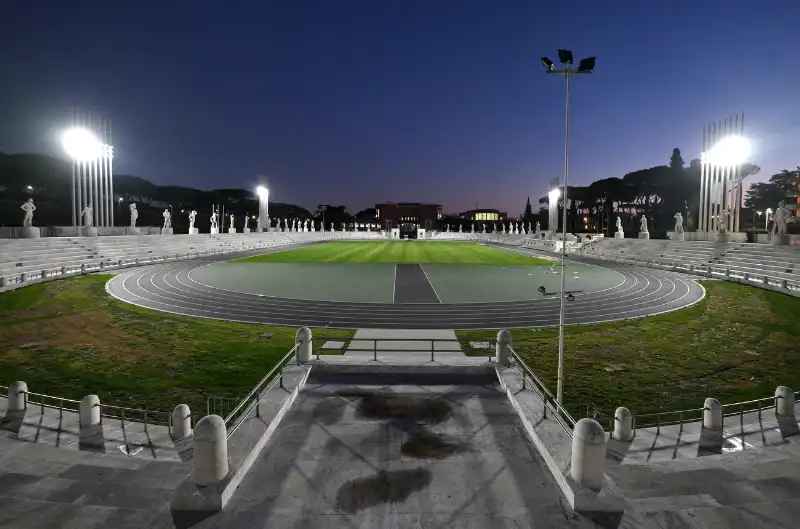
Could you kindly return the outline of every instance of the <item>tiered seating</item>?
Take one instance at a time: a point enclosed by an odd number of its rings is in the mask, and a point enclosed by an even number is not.
[[[77,238],[48,238],[32,240],[12,239],[0,240],[0,277],[8,275],[36,272],[40,271],[44,268],[52,267],[52,263],[56,261],[65,265],[80,265],[90,261],[93,257],[91,251],[81,245]]]
[[[580,254],[601,259],[621,260],[648,266],[701,273],[706,276],[741,282],[800,297],[800,248],[791,246],[777,246],[762,244],[722,243],[701,241],[685,242],[663,240],[607,239],[581,249]]]

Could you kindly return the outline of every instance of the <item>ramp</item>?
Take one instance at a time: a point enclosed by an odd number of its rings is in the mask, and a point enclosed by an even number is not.
[[[418,528],[461,527],[465,528],[508,527],[595,527],[594,523],[571,511],[540,456],[527,444],[521,424],[504,395],[493,385],[383,385],[365,377],[360,385],[322,383],[305,387],[272,443],[249,472],[225,510],[206,521],[219,528],[265,527],[276,528],[391,527]]]

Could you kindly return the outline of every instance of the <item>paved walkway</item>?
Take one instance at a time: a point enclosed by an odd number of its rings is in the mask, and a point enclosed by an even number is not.
[[[488,349],[485,357],[465,356],[454,330],[410,329],[358,329],[343,355],[320,355],[320,360],[330,364],[367,364],[374,363],[409,366],[426,365],[477,366],[486,364],[492,351]]]

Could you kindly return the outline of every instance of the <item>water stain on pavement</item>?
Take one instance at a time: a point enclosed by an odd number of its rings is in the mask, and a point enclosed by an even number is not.
[[[357,479],[343,484],[337,493],[336,502],[337,509],[350,514],[383,504],[397,504],[405,501],[415,492],[421,491],[430,485],[432,481],[432,474],[429,470],[422,468],[417,469],[390,471],[380,471],[372,477]]]
[[[453,416],[453,407],[446,401],[441,399],[423,398],[412,396],[400,396],[392,394],[368,393],[363,395],[360,403],[359,411],[365,418],[374,419],[380,419],[411,420],[424,423],[435,424],[443,422]]]
[[[423,431],[412,435],[401,445],[401,453],[406,456],[421,459],[443,459],[458,453],[467,452],[468,446],[462,443],[439,434]]]

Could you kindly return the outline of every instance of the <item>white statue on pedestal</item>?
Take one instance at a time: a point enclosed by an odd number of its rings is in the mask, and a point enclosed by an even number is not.
[[[136,227],[136,223],[138,219],[138,210],[136,204],[137,203],[132,203],[129,205],[130,215],[130,225],[131,229]]]
[[[169,210],[170,209],[165,209],[162,215],[164,219],[163,228],[166,229],[170,229],[172,228],[171,223],[171,214]]]
[[[536,231],[538,234],[541,230],[540,223],[538,220],[536,223]]]
[[[493,223],[493,228],[492,233],[496,233],[497,231],[497,223]]]
[[[194,209],[189,214],[189,227],[190,231],[195,229],[195,225],[194,227],[197,213]]]
[[[271,219],[268,215],[266,218],[266,226],[265,228],[268,232],[271,228]],[[258,220],[259,226],[257,227],[261,228],[261,220],[259,216]]]
[[[234,214],[230,214],[229,217],[230,219],[230,223],[229,228],[234,228],[235,218]]]
[[[462,230],[463,226],[461,225],[459,225],[459,233],[462,233],[463,232],[463,228]]]
[[[20,208],[25,212],[23,220],[23,227],[32,227],[33,216],[33,212],[37,209],[33,202],[33,198],[29,198]]]
[[[647,219],[645,215],[643,215],[640,222],[640,232],[643,233],[649,233],[648,228]]]
[[[781,201],[773,214],[773,233],[777,235],[782,235],[786,234],[787,224],[790,217],[790,212],[783,201]]]
[[[245,217],[244,224],[244,228],[246,229],[248,228],[249,220],[249,216],[246,215]]]
[[[616,220],[616,228],[618,233],[624,233],[623,230],[622,222],[620,217],[618,216]]]
[[[727,210],[721,210],[718,219],[718,233],[724,234],[727,233],[728,223],[729,214]]]
[[[502,231],[503,235],[506,235],[506,227],[505,223],[502,223]]]
[[[210,218],[210,224],[212,229],[218,229],[218,214],[215,210]]]
[[[675,223],[674,229],[675,233],[679,234],[684,233],[682,213],[679,212],[674,215]]]
[[[93,209],[91,204],[89,204],[83,209],[82,213],[83,219],[83,227],[93,227]]]

